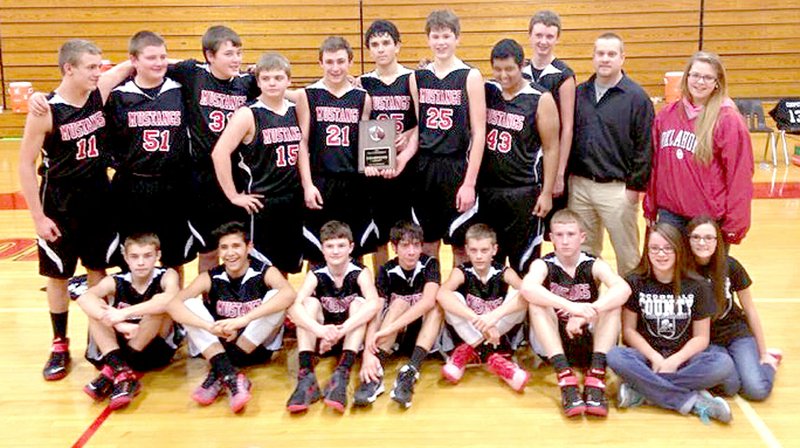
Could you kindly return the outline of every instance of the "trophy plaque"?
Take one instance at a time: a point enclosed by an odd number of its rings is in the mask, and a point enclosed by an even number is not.
[[[394,169],[396,165],[396,150],[394,142],[396,133],[395,124],[394,120],[367,120],[360,122],[359,129],[359,138],[358,171],[363,173],[366,167],[370,167],[378,169]]]

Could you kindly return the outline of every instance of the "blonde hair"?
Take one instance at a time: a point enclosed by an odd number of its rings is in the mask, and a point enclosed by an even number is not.
[[[688,84],[689,73],[694,63],[699,62],[708,64],[715,70],[717,79],[715,87],[695,122],[695,134],[697,142],[693,158],[703,165],[708,165],[713,157],[713,135],[723,101],[727,98],[727,86],[725,69],[718,55],[710,52],[698,51],[690,58],[686,66],[681,83],[681,91],[684,98],[691,99]]]

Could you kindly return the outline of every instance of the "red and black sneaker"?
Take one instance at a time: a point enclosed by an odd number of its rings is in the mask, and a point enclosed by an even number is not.
[[[603,380],[606,372],[593,369],[589,371],[584,379],[584,399],[586,408],[585,411],[586,414],[605,418],[608,414],[608,403],[605,392],[605,384]]]
[[[221,380],[216,374],[213,369],[211,369],[202,384],[194,390],[191,397],[194,401],[203,406],[208,406],[214,402],[220,394],[223,388]]]
[[[520,367],[515,363],[498,353],[491,354],[487,361],[487,367],[490,372],[496,375],[506,382],[512,389],[518,392],[522,392],[530,378],[530,373]]]
[[[51,353],[43,370],[44,380],[51,381],[59,380],[65,377],[68,373],[71,360],[69,350],[69,341],[68,337],[63,339],[57,339],[53,341]]]
[[[112,391],[114,383],[112,368],[106,365],[101,370],[100,374],[83,388],[84,392],[96,401],[101,401],[109,397]]]
[[[250,401],[251,397],[250,391],[251,387],[251,383],[243,373],[239,372],[234,375],[228,375],[222,378],[222,383],[228,393],[229,399],[229,403],[231,410],[235,413],[241,412],[245,408],[246,404]]]
[[[287,410],[291,413],[297,413],[306,411],[311,404],[321,399],[321,392],[315,375],[313,371],[309,369],[301,369],[298,374],[298,383],[296,388],[290,397],[287,403]]]
[[[442,376],[449,382],[454,384],[458,383],[463,376],[466,368],[466,365],[479,359],[476,350],[470,345],[466,343],[461,343],[452,353],[450,357],[442,368]]]
[[[140,392],[140,384],[136,375],[131,369],[127,368],[117,372],[114,378],[114,382],[110,398],[109,408],[112,410],[118,410],[127,407],[135,396]]]
[[[567,417],[572,417],[582,415],[586,410],[586,406],[578,387],[578,380],[571,369],[566,369],[558,373],[558,384],[561,389],[562,399],[562,405],[564,412]]]
[[[349,381],[350,371],[344,368],[336,368],[328,383],[325,388],[323,393],[325,398],[324,401],[325,405],[341,413],[344,413],[347,403],[347,389]]]

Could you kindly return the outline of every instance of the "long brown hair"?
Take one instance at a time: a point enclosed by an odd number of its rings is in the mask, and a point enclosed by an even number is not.
[[[696,148],[693,156],[701,165],[708,165],[713,157],[713,135],[723,101],[728,97],[727,90],[726,72],[719,56],[715,53],[699,51],[690,58],[685,68],[681,82],[681,91],[683,96],[688,99],[692,99],[688,86],[688,79],[690,70],[695,62],[701,62],[709,64],[716,73],[717,78],[715,87],[695,122]]]
[[[675,254],[675,265],[673,269],[673,295],[677,298],[681,292],[681,284],[683,279],[696,276],[686,255],[686,248],[684,239],[679,229],[672,225],[664,222],[657,222],[649,228],[646,233],[643,252],[638,265],[632,272],[642,277],[656,280],[649,257],[649,244],[652,234],[657,233],[663,238],[674,248]]]
[[[726,280],[728,273],[727,257],[725,252],[723,236],[717,223],[714,219],[707,215],[701,215],[691,220],[687,226],[687,235],[690,236],[694,229],[701,225],[706,224],[712,225],[715,231],[716,239],[715,250],[706,268],[703,269],[710,277],[717,309],[714,317],[716,318],[723,313],[727,306],[726,290]],[[693,258],[697,264],[697,260],[692,251]]]

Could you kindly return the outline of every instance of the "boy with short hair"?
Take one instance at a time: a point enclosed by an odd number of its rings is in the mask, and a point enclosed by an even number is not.
[[[310,405],[323,397],[326,405],[343,414],[347,404],[347,388],[352,367],[363,342],[367,323],[379,311],[380,303],[369,269],[355,262],[351,258],[354,246],[352,232],[347,224],[337,221],[330,221],[321,227],[320,234],[325,263],[309,270],[290,311],[290,316],[297,326],[297,337],[299,364],[297,387],[287,402],[287,410],[292,413],[305,412]],[[342,355],[329,382],[321,393],[314,371],[315,356],[329,351],[340,344]]]
[[[389,261],[380,268],[377,282],[378,292],[384,304],[384,312],[378,315],[369,323],[360,377],[362,382],[354,396],[354,405],[365,406],[371,404],[384,390],[382,365],[397,345],[400,351],[410,352],[410,361],[401,367],[389,396],[404,408],[410,407],[415,384],[418,379],[422,362],[432,348],[441,328],[442,314],[436,303],[436,297],[441,281],[440,269],[438,260],[422,253],[423,231],[418,225],[406,221],[397,223],[390,231],[390,242],[397,257]]]
[[[463,342],[457,346],[442,369],[442,377],[455,385],[463,376],[467,364],[473,362],[486,363],[488,370],[502,379],[515,391],[522,392],[530,377],[529,373],[509,359],[512,348],[507,333],[525,320],[525,304],[518,296],[517,291],[521,283],[519,276],[511,269],[494,261],[493,258],[497,251],[496,233],[485,224],[475,224],[468,229],[465,236],[467,253],[469,261],[453,269],[450,276],[438,291],[437,300],[444,310],[446,320]]]
[[[237,111],[215,145],[212,155],[217,178],[223,191],[232,204],[242,208],[250,215],[250,226],[254,249],[251,255],[262,260],[266,259],[285,274],[299,272],[302,264],[303,227],[302,220],[304,206],[302,189],[296,164],[299,148],[303,143],[298,118],[298,111],[294,104],[285,98],[285,92],[291,82],[291,68],[288,60],[277,53],[267,53],[262,56],[255,68],[254,75],[262,92],[256,102]],[[238,149],[237,172],[232,171],[232,156]]]
[[[330,220],[338,220],[348,224],[355,236],[354,256],[359,257],[371,250],[376,231],[368,205],[368,196],[365,185],[365,177],[358,172],[358,153],[359,121],[369,118],[371,109],[371,100],[366,91],[352,85],[347,75],[353,59],[353,49],[343,37],[333,36],[324,40],[319,51],[319,62],[323,72],[323,78],[297,93],[298,99],[297,104],[303,141],[298,154],[298,169],[300,173],[306,207],[304,234],[307,240],[305,257],[312,262],[318,263],[322,260],[320,233],[321,227]]]
[[[482,76],[478,69],[469,66],[455,56],[455,51],[459,41],[460,25],[458,17],[451,10],[432,11],[427,19],[425,29],[434,58],[433,62],[414,73],[418,89],[419,149],[416,185],[413,202],[413,218],[425,231],[424,253],[437,257],[440,239],[453,246],[455,266],[465,261],[463,234],[470,219],[477,213],[476,184],[484,150],[486,118],[485,96]]]
[[[578,215],[567,208],[555,212],[551,221],[551,238],[555,251],[533,262],[529,273],[524,278],[521,293],[530,303],[531,326],[535,335],[531,346],[538,352],[544,351],[557,375],[562,394],[562,404],[565,414],[570,417],[586,414],[604,417],[608,411],[605,389],[606,354],[619,339],[621,306],[631,293],[629,285],[602,260],[581,251],[580,247],[586,237]],[[577,379],[570,365],[588,367],[584,380],[583,397],[580,392]],[[603,293],[598,292],[600,282],[607,288]]]
[[[189,209],[185,206],[187,190],[185,167],[189,161],[187,127],[188,123],[180,84],[166,76],[168,65],[166,43],[162,37],[150,31],[140,31],[130,38],[129,49],[130,61],[136,75],[112,90],[106,106],[109,122],[109,142],[116,170],[112,182],[112,194],[114,201],[116,225],[122,239],[134,233],[151,232],[160,237],[162,248],[162,264],[182,272],[182,265],[196,257],[192,247],[192,236],[188,224]]]
[[[415,108],[417,93],[414,71],[400,64],[397,59],[401,44],[400,34],[395,24],[387,20],[375,20],[367,30],[364,40],[375,63],[375,69],[359,77],[360,84],[368,93],[372,100],[372,108],[370,119],[395,121],[396,137],[395,145],[397,150],[396,168],[392,170],[365,169],[365,174],[372,177],[367,180],[371,199],[372,215],[378,230],[377,249],[373,256],[373,266],[377,270],[388,261],[388,246],[390,230],[398,221],[411,219],[411,201],[412,179],[415,169],[409,166],[417,150],[418,139],[417,130],[417,117]]]
[[[217,181],[211,156],[213,148],[235,111],[261,94],[251,74],[240,73],[242,61],[242,40],[234,30],[218,24],[207,29],[202,38],[202,47],[205,64],[193,59],[184,60],[170,67],[167,75],[182,85],[188,118],[192,161],[192,186],[195,200],[192,204],[191,229],[199,244],[198,272],[204,272],[218,265],[217,250],[212,232],[225,222],[245,218],[241,210],[230,203]]]
[[[126,407],[140,390],[140,384],[134,371],[141,372],[163,367],[170,362],[176,349],[172,321],[164,309],[179,290],[179,278],[177,272],[172,269],[156,267],[161,255],[159,238],[153,234],[135,234],[126,238],[122,250],[123,256],[128,268],[128,272],[105,277],[78,298],[77,302],[89,318],[89,341],[85,357],[101,370],[100,374],[84,387],[84,391],[98,402],[110,397],[109,407],[114,410]]]
[[[278,269],[268,263],[248,257],[252,244],[245,226],[237,222],[223,224],[215,231],[219,254],[223,264],[199,275],[190,285],[179,292],[169,307],[169,313],[176,321],[185,325],[188,336],[193,345],[212,364],[207,377],[192,395],[193,400],[204,406],[212,404],[224,388],[228,393],[231,410],[236,413],[242,411],[250,398],[250,381],[236,367],[269,361],[272,352],[281,346],[285,311],[295,299],[294,290]]]

